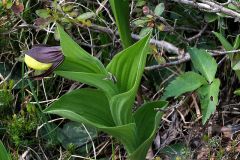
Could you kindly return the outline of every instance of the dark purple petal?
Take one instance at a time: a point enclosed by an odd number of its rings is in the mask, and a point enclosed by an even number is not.
[[[45,45],[35,45],[37,46],[33,46],[33,48],[27,51],[29,52],[25,53],[30,56],[36,60],[43,63],[52,63],[60,61],[64,58],[63,54],[62,54],[60,46],[57,46],[49,47]]]
[[[38,52],[44,53],[51,52],[54,51],[52,52],[57,51],[61,51],[61,47],[59,46],[51,46],[44,44],[38,44],[36,45],[35,45],[31,48],[33,49],[37,49],[40,51]]]
[[[41,74],[39,75],[29,77],[32,78],[36,80],[40,80],[49,75],[62,63],[64,59],[64,55],[62,54],[60,46],[50,46],[43,44],[37,44],[39,45],[34,45],[26,54],[38,61],[44,63],[52,63],[52,65],[48,70]]]

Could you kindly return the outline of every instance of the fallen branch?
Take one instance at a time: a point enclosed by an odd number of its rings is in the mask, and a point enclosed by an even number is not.
[[[201,3],[193,1],[194,0],[172,0],[172,1],[188,5],[192,6],[201,10],[203,10],[207,12],[216,13],[222,13],[227,15],[233,18],[235,18],[240,19],[240,13],[234,11],[211,1],[207,0],[200,0],[201,2]]]
[[[186,62],[190,60],[190,56],[189,53],[184,51],[185,50],[180,49],[174,45],[166,41],[162,40],[151,39],[150,42],[150,43],[155,45],[160,48],[170,53],[172,53],[181,57],[180,59],[163,64],[156,65],[145,67],[145,70],[148,71],[153,70],[180,64]],[[118,35],[118,31],[114,31],[109,28],[93,24],[89,28],[96,31],[101,32],[107,33],[113,35]],[[240,50],[225,51],[209,50],[208,52],[213,56],[217,56],[229,54],[235,54],[240,52]],[[136,40],[138,40],[142,38],[142,37],[136,34],[131,34],[132,38]],[[202,30],[195,36],[197,37],[202,34],[203,31]],[[79,27],[85,28],[87,27],[80,25],[82,24],[78,24]],[[203,30],[205,30],[206,25]],[[172,0],[174,1],[176,0]]]
[[[163,64],[155,65],[147,67],[145,67],[145,70],[148,71],[157,69],[161,69],[162,68],[171,66],[180,64],[186,62],[190,60],[190,56],[189,53],[186,52],[184,57],[183,57],[178,60],[170,62]],[[206,50],[210,53],[211,56],[219,56],[229,54],[236,54],[240,53],[240,48],[239,50],[225,51],[210,50]]]
[[[168,42],[162,40],[160,41],[155,39],[151,39],[150,42],[150,43],[155,45],[170,53],[172,53],[177,55],[182,58],[177,59],[179,60],[168,62],[168,63],[156,65],[145,67],[146,72],[147,71],[164,68],[165,67],[167,67],[180,64],[186,62],[190,60],[190,56],[189,53],[184,51],[185,50],[180,49],[174,45]],[[88,28],[102,32],[115,35],[119,35],[117,31],[114,31],[109,28],[100,26],[94,24]],[[207,51],[213,56],[217,56],[229,54],[235,54],[240,52],[240,50],[225,51],[209,50]],[[142,37],[136,34],[131,34],[133,39],[138,40],[142,38]],[[200,36],[199,35],[201,36],[202,32],[207,28],[207,25],[205,25],[203,29],[196,35],[196,38]],[[81,25],[77,25],[84,28],[87,28]]]
[[[145,67],[145,70],[148,71],[157,69],[161,69],[162,68],[171,66],[180,64],[186,62],[190,60],[190,56],[187,52],[184,57],[178,60],[162,64],[156,65]]]
[[[151,39],[150,42],[150,43],[155,45],[160,48],[170,53],[172,53],[178,55],[182,54],[182,50],[177,47],[174,45],[166,41],[161,40],[161,41],[155,39]],[[116,31],[114,31],[109,28],[93,24],[91,25],[93,26],[88,27],[91,29],[102,32],[114,35],[118,35],[118,32]],[[136,34],[131,34],[132,38],[136,40],[140,40],[142,37]],[[87,28],[86,27],[81,25],[82,24],[79,24],[77,25],[83,28]]]

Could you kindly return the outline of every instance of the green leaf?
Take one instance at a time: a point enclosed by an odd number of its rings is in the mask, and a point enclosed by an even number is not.
[[[149,18],[145,17],[141,17],[138,19],[134,20],[132,24],[137,27],[143,27],[147,25],[147,23],[151,20]]]
[[[207,84],[207,82],[204,77],[194,72],[186,72],[178,77],[169,84],[166,88],[163,97],[160,99],[166,99],[170,97],[177,97],[182,94],[184,93],[193,91],[197,89],[204,84]]]
[[[144,0],[138,0],[136,4],[137,7],[141,7],[145,5],[146,3],[146,1]]]
[[[87,85],[93,86],[100,89],[105,92],[108,96],[115,95],[118,91],[112,80],[105,75],[101,74],[95,74],[82,72],[68,71],[55,71],[56,74],[69,79],[81,82],[82,83],[89,84]]]
[[[228,51],[229,51],[234,49],[232,45],[227,41],[223,35],[217,32],[213,32],[213,33],[218,39],[221,43],[227,52]]]
[[[101,130],[111,135],[119,140],[124,146],[128,153],[132,153],[136,150],[137,146],[137,139],[136,128],[136,124],[134,123],[128,123],[130,124],[121,125],[113,127],[100,128],[100,130]]]
[[[161,16],[165,9],[164,3],[159,3],[155,8],[154,13],[155,15],[160,16]]]
[[[234,65],[232,69],[236,71],[239,70],[240,70],[240,61]]]
[[[13,7],[13,2],[12,1],[8,1],[6,5],[6,9],[11,9],[12,5]]]
[[[78,16],[77,19],[78,20],[84,20],[89,19],[93,17],[95,17],[95,13],[93,12],[87,12],[85,13],[84,13]]]
[[[236,49],[238,49],[240,45],[240,35],[239,33],[235,39],[233,48]]]
[[[240,96],[240,88],[236,90],[235,89],[234,94]]]
[[[160,112],[156,110],[161,109],[163,109],[162,110],[166,108],[168,103],[167,101],[152,101],[154,102],[149,102],[144,104],[134,113],[134,117],[137,129],[138,137],[138,144],[142,144],[145,140],[149,138],[149,137],[152,133],[155,125],[155,116],[159,113],[163,114]]]
[[[73,11],[74,7],[74,5],[70,3],[68,4],[66,4],[61,7],[59,5],[60,8],[58,9],[62,9],[62,11],[66,13],[67,12],[69,12]],[[55,6],[53,7],[57,8],[59,7]]]
[[[162,154],[168,156],[169,158],[169,160],[175,160],[179,159],[179,160],[183,159],[180,157],[186,157],[191,150],[189,150],[191,149],[187,147],[186,144],[182,143],[177,143],[175,144],[171,144],[167,146],[162,149],[161,149],[159,153],[162,155]]]
[[[213,80],[212,84],[205,85],[198,89],[198,91],[197,91],[200,98],[201,105],[202,111],[202,115],[203,115],[202,119],[202,123],[205,124],[207,120],[208,120],[211,115],[212,114],[214,113],[216,109],[216,105],[218,104],[218,97],[220,84],[220,80],[218,79],[214,79],[214,82]]]
[[[93,139],[97,137],[97,133],[96,129],[91,127],[85,126],[83,126],[83,124],[75,122],[69,122],[65,124],[64,124],[63,128],[58,130],[57,135],[58,133],[58,139],[66,150],[69,144],[74,144],[75,147],[80,147],[87,143],[91,140],[89,136]]]
[[[56,114],[58,115],[80,123],[85,123],[89,125],[93,126],[117,138],[120,142],[124,144],[128,152],[132,152],[136,147],[136,126],[133,122],[125,125],[119,126],[115,126],[111,113],[109,103],[107,98],[103,92],[99,90],[93,89],[79,89],[81,90],[76,90],[66,94],[57,101],[52,104],[46,109],[44,111],[45,113]]]
[[[46,9],[38,9],[40,10],[36,10],[36,14],[40,17],[45,19],[46,18],[50,17],[49,11]]]
[[[102,63],[96,58],[92,56],[80,47],[68,34],[64,31],[60,25],[57,26],[60,36],[60,42],[62,49],[64,55],[66,60],[75,61],[81,61],[78,63],[80,63],[85,66],[92,69],[95,73],[102,73],[106,75],[107,75],[107,73]]]
[[[73,71],[77,72],[92,73],[101,74],[105,74],[101,72],[96,68],[89,64],[89,59],[85,59],[84,57],[76,59],[72,59],[72,58],[65,57],[64,61],[63,62],[56,70],[57,71],[70,71],[75,72]]]
[[[239,34],[236,38],[234,44],[234,46],[231,45],[225,38],[222,34],[215,32],[213,32],[214,34],[219,40],[225,49],[226,51],[230,51],[238,48],[239,44]],[[229,55],[231,62],[231,67],[234,69],[237,76],[240,81],[240,73],[238,65],[240,64],[238,64],[240,60],[240,55],[238,54],[229,54]]]
[[[111,7],[112,10],[115,17],[116,22],[118,29],[121,40],[124,48],[126,48],[132,45],[133,41],[132,41],[130,28],[129,19],[130,16],[129,15],[130,12],[129,7],[129,0],[109,0]]]
[[[157,101],[153,102],[147,103],[142,106],[134,113],[134,118],[136,123],[137,131],[138,143],[138,147],[132,154],[131,153],[129,158],[133,160],[145,160],[146,155],[148,150],[149,150],[150,146],[151,145],[156,132],[160,122],[163,113],[156,110],[157,109],[163,109],[167,107],[168,102],[164,101]]]
[[[3,160],[11,160],[10,153],[9,155],[3,144],[1,140],[0,141],[0,159]]]
[[[209,53],[204,50],[199,49],[195,48],[191,48],[188,50],[191,58],[191,60],[193,64],[195,69],[199,71],[208,81],[210,83],[212,82],[215,76],[217,69],[217,64],[215,60]]]
[[[60,37],[57,27],[55,27],[54,34],[54,39],[57,41],[61,40],[60,39]]]
[[[229,8],[233,10],[235,10],[239,12],[240,11],[240,7],[234,4],[230,3],[229,5],[228,3],[228,8]],[[238,2],[239,2],[239,1],[238,0]]]
[[[128,48],[117,54],[112,60],[107,67],[107,69],[116,79],[116,85],[119,90],[120,94],[116,95],[110,100],[110,104],[112,115],[116,124],[119,125],[130,123],[133,121],[132,116],[132,108],[135,98],[136,93],[138,89],[143,72],[146,61],[147,54],[149,50],[149,46],[150,34],[149,35],[140,40],[136,43]]]
[[[142,28],[139,34],[140,37],[143,37],[147,35],[148,33],[152,31],[152,28],[150,27],[146,27]]]
[[[218,19],[218,16],[214,13],[205,13],[204,16],[205,21],[209,23],[213,22]]]
[[[149,34],[137,42],[133,45],[117,54],[111,61],[108,65],[107,67],[107,71],[111,73],[115,76],[117,83],[117,85],[120,90],[120,92],[124,92],[128,91],[133,88],[137,88],[138,86],[139,85],[135,86],[135,84],[139,84],[140,82],[141,77],[144,70],[147,55],[149,50],[149,46],[150,34]]]
[[[231,56],[230,55],[231,61],[231,65],[237,76],[240,81],[240,54],[230,54]],[[240,45],[240,35],[239,33],[235,39],[233,47],[235,49],[239,49]]]
[[[109,78],[110,76],[109,74],[100,61],[94,57],[90,55],[85,51],[78,46],[63,30],[62,28],[58,26],[58,30],[60,33],[61,45],[65,58],[63,62],[55,71],[55,73],[66,78],[84,83],[98,88],[103,90],[108,96],[113,95],[117,93],[117,89],[113,82],[114,81]]]
[[[76,90],[71,92],[64,95],[57,101],[51,104],[48,108],[43,111],[47,113],[57,114],[63,117],[65,117],[74,121],[81,122],[97,127],[114,126],[114,123],[112,118],[111,115],[110,109],[107,97],[105,95],[102,91],[94,89],[79,89],[81,90]]]

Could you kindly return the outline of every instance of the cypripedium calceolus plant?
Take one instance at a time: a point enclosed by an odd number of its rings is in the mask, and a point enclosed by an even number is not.
[[[108,134],[115,138],[124,145],[127,153],[127,159],[132,160],[145,160],[148,151],[153,141],[163,114],[162,110],[167,107],[168,102],[160,100],[147,102],[138,107],[138,109],[133,112],[134,103],[144,70],[149,49],[149,44],[151,33],[149,33],[135,44],[131,38],[131,32],[129,26],[129,1],[125,0],[109,0],[113,12],[116,20],[119,33],[124,49],[115,55],[109,64],[106,66],[98,59],[90,54],[79,46],[64,30],[59,24],[57,30],[59,34],[61,48],[64,56],[64,62],[53,72],[56,74],[65,78],[84,83],[90,86],[85,88],[77,89],[64,95],[44,110],[45,113],[56,114],[76,122],[84,123]],[[53,63],[49,61],[47,63]],[[44,62],[39,60],[39,62]]]
[[[160,111],[167,106],[167,102],[159,100],[145,103],[133,112],[134,103],[145,65],[149,49],[150,33],[137,42],[123,50],[114,56],[110,63],[106,66],[98,59],[83,49],[65,32],[61,26],[57,26],[60,37],[60,43],[64,59],[63,63],[54,71],[54,73],[65,78],[84,83],[90,86],[85,88],[77,89],[64,95],[44,110],[45,113],[56,114],[76,122],[84,123],[90,126],[95,127],[99,130],[109,134],[121,142],[124,146],[128,154],[127,158],[130,160],[145,160],[146,155],[148,150],[151,145],[161,119],[163,112]]]
[[[55,68],[57,67],[63,62],[64,58],[60,46],[54,46],[40,45],[36,45],[31,48],[33,49],[28,50],[26,54],[25,55],[24,60],[27,66],[32,69],[40,71],[45,71],[41,74],[36,76],[31,77],[37,79],[41,79],[42,77],[47,76],[52,73]]]

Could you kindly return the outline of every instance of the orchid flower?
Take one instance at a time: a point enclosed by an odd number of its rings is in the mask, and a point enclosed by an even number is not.
[[[36,76],[34,76],[31,78],[37,79],[41,79],[44,77],[49,75],[50,74],[63,62],[64,58],[60,46],[54,46],[40,45],[36,45],[31,48],[33,49],[28,50],[26,54],[25,55],[24,60],[27,66],[35,70],[44,71],[46,71],[41,74]]]

